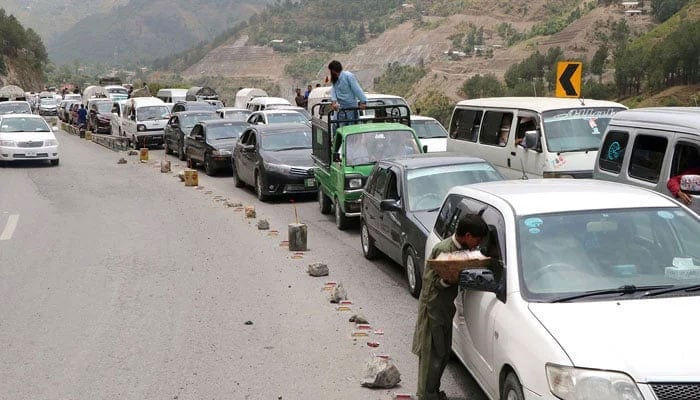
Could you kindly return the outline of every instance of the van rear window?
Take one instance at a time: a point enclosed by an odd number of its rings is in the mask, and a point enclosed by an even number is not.
[[[606,136],[599,155],[599,168],[602,170],[615,173],[619,173],[621,170],[629,137],[628,132],[610,131]]]

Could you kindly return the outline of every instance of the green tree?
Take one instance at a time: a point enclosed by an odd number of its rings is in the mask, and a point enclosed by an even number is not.
[[[387,68],[382,75],[374,79],[374,89],[380,93],[391,94],[406,97],[409,95],[414,84],[424,77],[426,73],[425,69],[420,65],[414,66],[406,65],[402,65],[397,62],[387,64]]]
[[[469,98],[494,97],[504,96],[505,90],[504,85],[498,80],[494,74],[490,73],[485,75],[476,75],[468,79],[462,86],[462,92]]]
[[[599,75],[599,81],[602,81],[602,75],[604,71],[605,63],[607,59],[609,54],[609,50],[607,44],[603,43],[599,47],[591,60],[590,67],[590,72],[595,75]]]
[[[688,2],[688,0],[651,0],[651,13],[658,22],[663,22],[665,21],[683,8]]]
[[[421,109],[421,115],[429,116],[436,119],[445,126],[448,126],[449,121],[454,105],[454,101],[437,90],[430,90],[421,94],[416,100],[414,104],[414,109]]]

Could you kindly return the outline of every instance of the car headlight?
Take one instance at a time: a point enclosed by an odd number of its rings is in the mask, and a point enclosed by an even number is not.
[[[269,172],[286,173],[290,170],[290,167],[286,165],[280,164],[275,164],[264,162],[264,166],[265,170]]]
[[[58,145],[58,141],[55,139],[44,140],[44,146],[56,146]]]
[[[359,189],[363,187],[363,183],[362,178],[349,178],[348,181],[348,188],[351,189]]]
[[[232,154],[233,153],[229,150],[225,149],[219,149],[221,150],[216,150],[212,151],[212,155],[217,156],[231,156]]]
[[[9,147],[16,147],[16,145],[15,141],[9,140],[0,140],[0,146]]]
[[[586,369],[550,364],[546,364],[547,378],[551,392],[558,398],[564,400],[644,400],[636,384],[628,375],[618,372]]]
[[[137,130],[140,131],[144,131],[146,130],[146,126],[142,124],[138,124],[137,126]]]

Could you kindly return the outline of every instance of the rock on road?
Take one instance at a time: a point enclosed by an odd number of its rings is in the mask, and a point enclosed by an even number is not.
[[[0,234],[13,219],[12,235],[0,244],[0,399],[391,399],[393,393],[413,393],[416,384],[417,358],[410,351],[417,301],[407,293],[401,268],[388,260],[368,261],[362,257],[357,230],[337,231],[330,216],[321,215],[313,198],[296,203],[301,221],[309,225],[309,250],[298,260],[279,243],[286,239],[287,224],[294,221],[294,210],[286,200],[266,204],[258,202],[250,189],[234,189],[230,176],[207,177],[200,173],[200,189],[186,187],[174,176],[183,166],[172,156],[173,173],[161,174],[157,162],[139,163],[137,157],[120,154],[59,131],[61,166],[51,167],[32,163],[0,167]],[[400,386],[390,390],[372,390],[360,387],[363,369],[372,354],[389,353],[403,375]],[[482,399],[486,398],[459,362],[452,361],[442,382],[451,399]],[[374,328],[383,329],[386,335],[369,338],[381,343],[377,349],[366,346],[367,338],[352,338],[353,324],[347,322],[352,313],[364,313]],[[352,312],[337,311],[322,288],[326,281],[342,282],[348,291]],[[254,221],[224,204],[227,199],[255,206],[258,218],[267,218],[278,236],[257,229]],[[305,274],[308,263],[324,262],[331,268],[329,277],[313,278]],[[150,151],[151,160],[162,160],[163,150]],[[122,166],[115,162],[123,155],[129,162]]]

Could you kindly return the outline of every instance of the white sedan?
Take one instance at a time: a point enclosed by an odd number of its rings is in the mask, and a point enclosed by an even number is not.
[[[13,162],[25,160],[48,160],[53,165],[59,165],[58,142],[52,129],[42,117],[36,115],[18,114],[0,115],[0,162]]]
[[[700,392],[700,346],[696,313],[700,306],[700,218],[684,206],[664,195],[636,187],[592,180],[548,179],[483,183],[452,188],[446,197],[426,246],[426,255],[438,241],[451,236],[461,215],[481,212],[491,232],[481,244],[482,252],[496,260],[489,269],[466,270],[462,272],[453,325],[452,349],[491,399],[636,400],[699,399]]]

